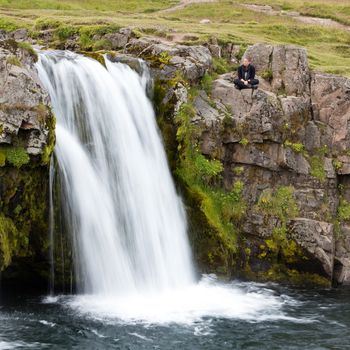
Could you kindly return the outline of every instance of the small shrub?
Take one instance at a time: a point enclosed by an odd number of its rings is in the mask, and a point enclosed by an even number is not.
[[[18,42],[17,44],[18,48],[20,48],[26,51],[34,60],[35,61],[39,60],[38,59],[38,55],[36,51],[34,49],[30,43],[26,42]]]
[[[337,217],[340,222],[347,221],[349,221],[350,219],[350,205],[344,198],[340,197],[340,200],[337,212]]]
[[[324,182],[326,179],[326,174],[324,168],[324,158],[317,155],[310,157],[310,167],[311,165],[310,175],[318,179],[322,182]]]
[[[77,28],[70,26],[62,25],[55,30],[55,34],[59,40],[64,42],[65,41],[74,35],[77,34]]]
[[[214,79],[212,75],[208,74],[208,72],[206,72],[201,81],[201,86],[204,91],[209,95],[210,95],[212,89],[212,85],[213,79]]]
[[[249,140],[246,138],[242,138],[239,142],[239,144],[244,145],[242,146],[247,146],[249,144]]]
[[[299,153],[303,153],[305,150],[305,148],[303,144],[299,143],[293,143],[289,141],[287,141],[283,144],[287,147],[290,147],[294,152]]]
[[[268,69],[266,70],[261,73],[261,77],[266,80],[270,82],[273,80],[273,73],[271,69]]]
[[[333,160],[333,165],[336,171],[338,171],[342,169],[343,163],[340,161],[336,159]]]
[[[15,55],[11,55],[6,58],[6,63],[12,65],[20,67],[22,66],[20,61],[19,61],[18,57],[15,56]]]
[[[112,48],[112,44],[110,40],[104,39],[100,39],[102,40],[98,40],[93,44],[93,48],[95,51],[102,50],[110,50]]]

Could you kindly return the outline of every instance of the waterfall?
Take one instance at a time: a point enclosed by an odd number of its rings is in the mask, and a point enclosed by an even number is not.
[[[59,213],[65,220],[62,226],[70,233],[74,249],[75,274],[79,293],[73,296],[49,296],[44,302],[60,302],[90,317],[119,319],[124,322],[169,323],[192,323],[207,317],[237,318],[251,320],[262,320],[271,318],[286,319],[281,310],[285,300],[255,286],[245,287],[234,282],[226,284],[217,281],[215,276],[204,276],[199,282],[195,280],[186,230],[186,218],[183,206],[176,192],[168,167],[164,150],[156,124],[152,106],[146,95],[146,86],[149,81],[147,69],[141,76],[125,65],[105,60],[106,68],[96,61],[70,52],[53,51],[41,53],[37,65],[40,78],[49,92],[57,120],[55,157],[58,168],[51,172],[51,176],[60,176],[49,182],[60,184],[59,203]],[[49,198],[54,203],[58,199],[54,196]],[[52,264],[51,275],[54,280],[54,268]],[[50,231],[51,240],[56,236]]]
[[[105,67],[95,60],[69,52],[51,51],[41,53],[37,65],[40,79],[49,92],[57,121],[55,154],[62,188],[61,204],[74,247],[74,260],[79,292],[86,294],[116,296],[150,293],[190,285],[195,281],[186,231],[186,218],[181,200],[177,194],[170,173],[151,103],[146,95],[147,71],[141,76],[126,65],[105,60]]]

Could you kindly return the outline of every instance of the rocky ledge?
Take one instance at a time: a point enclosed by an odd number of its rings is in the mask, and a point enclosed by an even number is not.
[[[46,259],[48,246],[47,238],[48,228],[48,184],[49,180],[48,167],[55,140],[54,134],[55,120],[50,107],[48,95],[43,89],[39,81],[34,64],[38,57],[29,44],[9,39],[0,41],[0,188],[0,269],[3,279],[12,279],[15,271],[21,273],[22,282],[26,281],[32,274],[34,270],[45,280],[47,273]]]

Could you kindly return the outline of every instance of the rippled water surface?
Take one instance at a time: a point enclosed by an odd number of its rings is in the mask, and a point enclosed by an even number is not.
[[[134,300],[132,307],[123,307],[127,301],[100,300],[94,297],[62,296],[50,298],[21,292],[2,293],[0,303],[0,349],[163,349],[168,350],[177,349],[318,349],[350,349],[350,291],[345,289],[320,290],[310,289],[290,289],[279,286],[237,282],[224,286],[212,281],[203,280],[196,291],[181,291],[179,295],[169,294],[155,298]],[[211,293],[206,290],[214,291],[217,286],[221,292],[216,297],[225,301],[209,299],[215,298],[215,292]],[[194,293],[198,293],[197,302]]]

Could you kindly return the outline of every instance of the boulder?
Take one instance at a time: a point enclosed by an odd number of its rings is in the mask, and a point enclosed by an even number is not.
[[[321,73],[315,73],[312,75],[311,86],[311,91],[312,105],[315,120],[319,121],[328,126],[332,132],[332,142],[331,146],[334,153],[347,151],[350,147],[350,132],[348,127],[350,119],[350,79],[333,75]]]
[[[335,246],[333,231],[333,225],[329,223],[321,221],[312,220],[305,218],[296,218],[290,222],[290,237],[296,241],[301,247],[305,249],[310,256],[321,264],[324,273],[328,278],[332,279],[333,273],[333,265]]]
[[[17,48],[13,42],[4,42],[0,44],[0,81],[3,82],[3,89],[0,90],[0,124],[1,128],[0,143],[12,144],[13,141],[17,139],[20,132],[23,136],[28,154],[37,155],[42,153],[48,141],[50,129],[49,126],[53,117],[50,107],[48,94],[43,88],[33,65],[34,61],[30,53],[23,49]],[[9,50],[9,44],[13,46]],[[28,66],[28,59],[30,63]]]
[[[285,45],[275,46],[264,44],[256,44],[247,48],[244,56],[248,56],[252,58],[252,61],[256,68],[258,75],[267,76],[270,81],[271,79],[271,90],[277,92],[291,96],[310,95],[310,89],[309,85],[310,81],[310,72],[308,63],[306,50],[290,45]]]

